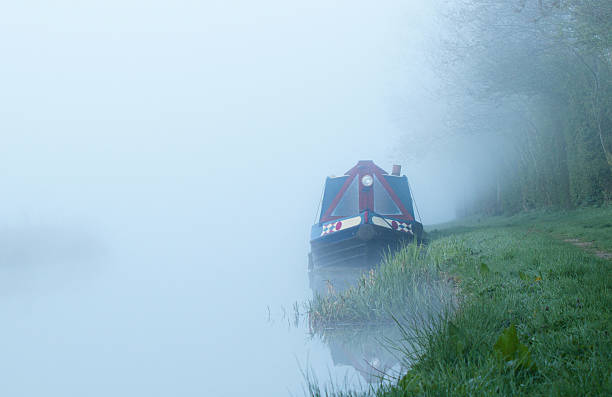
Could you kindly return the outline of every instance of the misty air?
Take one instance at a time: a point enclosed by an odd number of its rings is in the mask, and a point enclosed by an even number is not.
[[[4,320],[1,331],[0,395],[10,397],[57,396],[414,396],[612,395],[612,3],[608,0],[497,0],[350,2],[100,0],[43,2],[27,0],[0,5],[0,312]]]

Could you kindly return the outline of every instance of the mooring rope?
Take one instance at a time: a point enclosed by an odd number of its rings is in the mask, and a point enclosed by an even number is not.
[[[419,221],[422,225],[422,218],[419,211],[417,203],[414,197],[413,190],[410,184],[409,180],[408,179],[408,184],[412,201],[413,201],[417,214],[419,218]]]

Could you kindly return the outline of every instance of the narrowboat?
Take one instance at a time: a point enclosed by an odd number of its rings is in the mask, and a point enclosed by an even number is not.
[[[309,269],[333,266],[370,266],[376,264],[381,258],[384,251],[397,249],[402,243],[416,241],[421,244],[423,237],[423,225],[415,220],[412,197],[407,177],[400,176],[401,166],[394,165],[391,175],[371,161],[360,161],[343,175],[338,177],[330,177],[326,179],[317,222],[311,228],[309,263]]]

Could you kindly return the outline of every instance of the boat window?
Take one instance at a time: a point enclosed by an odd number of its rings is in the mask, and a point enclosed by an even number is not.
[[[373,187],[374,189],[374,211],[382,215],[400,215],[403,213],[401,211],[392,199],[387,191],[379,180],[375,174]]]
[[[340,191],[346,180],[350,178],[349,176],[343,176],[339,177],[330,177],[326,178],[322,201],[320,206],[320,210],[319,217],[320,221],[331,205],[334,199]]]
[[[358,177],[354,177],[352,182],[344,193],[341,199],[334,210],[331,214],[331,216],[349,216],[354,215],[359,213],[359,198],[358,181]]]

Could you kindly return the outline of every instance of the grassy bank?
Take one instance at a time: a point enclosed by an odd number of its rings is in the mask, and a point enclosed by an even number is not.
[[[484,218],[479,216],[456,222],[439,225],[429,228],[430,233],[436,238],[489,228],[496,228],[505,227],[526,229],[532,232],[547,234],[554,238],[562,240],[571,239],[578,239],[584,242],[593,242],[593,248],[612,252],[612,205],[600,207],[590,207],[569,211],[537,211],[524,213],[510,217],[501,216]]]
[[[598,257],[586,248],[563,241],[570,239],[589,241],[599,249],[609,249],[612,218],[610,207],[563,213],[531,213],[509,218],[491,218],[447,225],[433,232],[435,238],[430,247],[426,263],[419,266],[438,272],[433,278],[452,275],[463,299],[457,311],[416,335],[406,336],[406,361],[414,363],[406,375],[395,384],[374,390],[370,394],[395,396],[410,395],[610,395],[612,389],[612,262]],[[386,291],[384,278],[373,277],[382,284],[363,287],[362,291],[354,292],[361,300],[370,295],[372,300],[378,291]],[[334,313],[335,319],[346,313],[361,313],[366,309],[346,303],[346,308]],[[399,255],[389,260],[397,267],[409,267],[410,258]],[[397,300],[393,307],[401,306],[400,298],[388,297]],[[353,296],[338,298],[351,303]],[[359,314],[365,320],[377,317]]]

